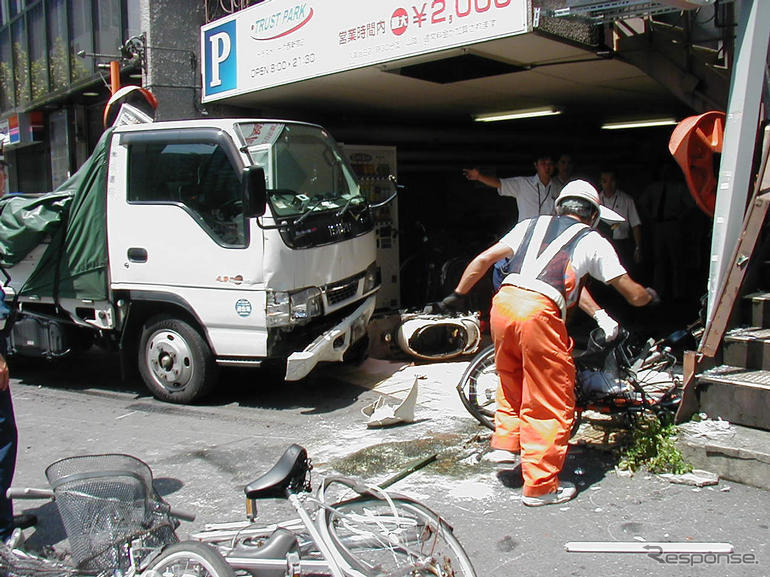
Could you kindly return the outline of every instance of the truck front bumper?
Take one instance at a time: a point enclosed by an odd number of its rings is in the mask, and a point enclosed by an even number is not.
[[[323,333],[302,351],[294,353],[288,356],[285,380],[290,381],[300,380],[309,374],[319,362],[330,361],[342,361],[344,354],[352,344],[356,342],[366,334],[367,326],[375,308],[375,294],[368,297],[353,313],[343,319],[339,324]]]

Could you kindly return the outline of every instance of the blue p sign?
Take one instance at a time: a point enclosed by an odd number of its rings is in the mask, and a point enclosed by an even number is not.
[[[231,20],[223,24],[205,31],[203,41],[203,48],[205,61],[204,94],[214,94],[231,90],[237,87],[237,61],[236,38],[236,20]]]

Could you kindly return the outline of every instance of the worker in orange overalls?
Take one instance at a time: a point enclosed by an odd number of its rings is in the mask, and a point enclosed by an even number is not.
[[[468,292],[496,261],[507,256],[512,259],[501,288],[493,300],[490,321],[501,385],[497,397],[496,428],[491,441],[491,460],[511,464],[520,462],[524,483],[521,500],[525,505],[536,506],[566,502],[577,494],[574,486],[557,478],[565,461],[575,407],[574,389],[575,367],[571,354],[573,343],[566,330],[565,319],[567,309],[578,301],[584,276],[589,275],[615,288],[632,306],[644,306],[659,299],[653,290],[637,283],[627,274],[611,244],[592,228],[600,218],[617,222],[621,217],[600,204],[599,194],[589,182],[578,180],[566,184],[555,202],[557,216],[541,216],[520,222],[496,244],[476,256],[468,265],[454,292],[442,301],[443,308],[461,310]],[[598,310],[598,305],[590,299],[591,307]],[[586,303],[581,300],[581,308],[587,310]]]

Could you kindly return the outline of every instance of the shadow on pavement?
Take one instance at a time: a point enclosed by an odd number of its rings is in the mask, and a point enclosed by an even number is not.
[[[286,409],[300,409],[303,414],[323,414],[355,404],[366,389],[348,382],[336,376],[334,367],[320,367],[305,379],[294,382],[285,382],[281,370],[276,368],[257,368],[247,369],[225,368],[221,370],[219,383],[212,394],[195,404],[200,407],[216,407],[235,403],[239,406],[279,410]],[[142,402],[156,403],[160,406],[181,409],[181,406],[156,401],[134,370],[122,379],[119,354],[94,348],[88,351],[69,357],[53,360],[13,357],[9,361],[12,378],[17,379],[23,384],[78,392],[129,395]]]
[[[617,460],[613,455],[605,451],[598,450],[583,446],[571,446],[568,453],[564,467],[560,476],[561,480],[567,481],[575,484],[579,492],[584,491],[603,480],[608,472],[614,470]],[[514,470],[497,472],[497,478],[505,487],[515,489],[522,489],[523,481],[520,467]]]

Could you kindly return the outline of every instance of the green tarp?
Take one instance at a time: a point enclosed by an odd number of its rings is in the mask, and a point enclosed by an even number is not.
[[[103,134],[92,155],[74,175],[52,193],[35,196],[12,196],[0,200],[0,265],[7,267],[20,260],[48,234],[52,235],[50,244],[33,272],[20,290],[20,295],[46,297],[105,300],[107,292],[106,200],[106,179],[109,144],[112,129]]]
[[[8,195],[0,199],[0,266],[8,268],[17,264],[34,248],[40,244],[46,236],[55,232],[59,228],[72,200],[72,193],[50,193],[45,195]]]

